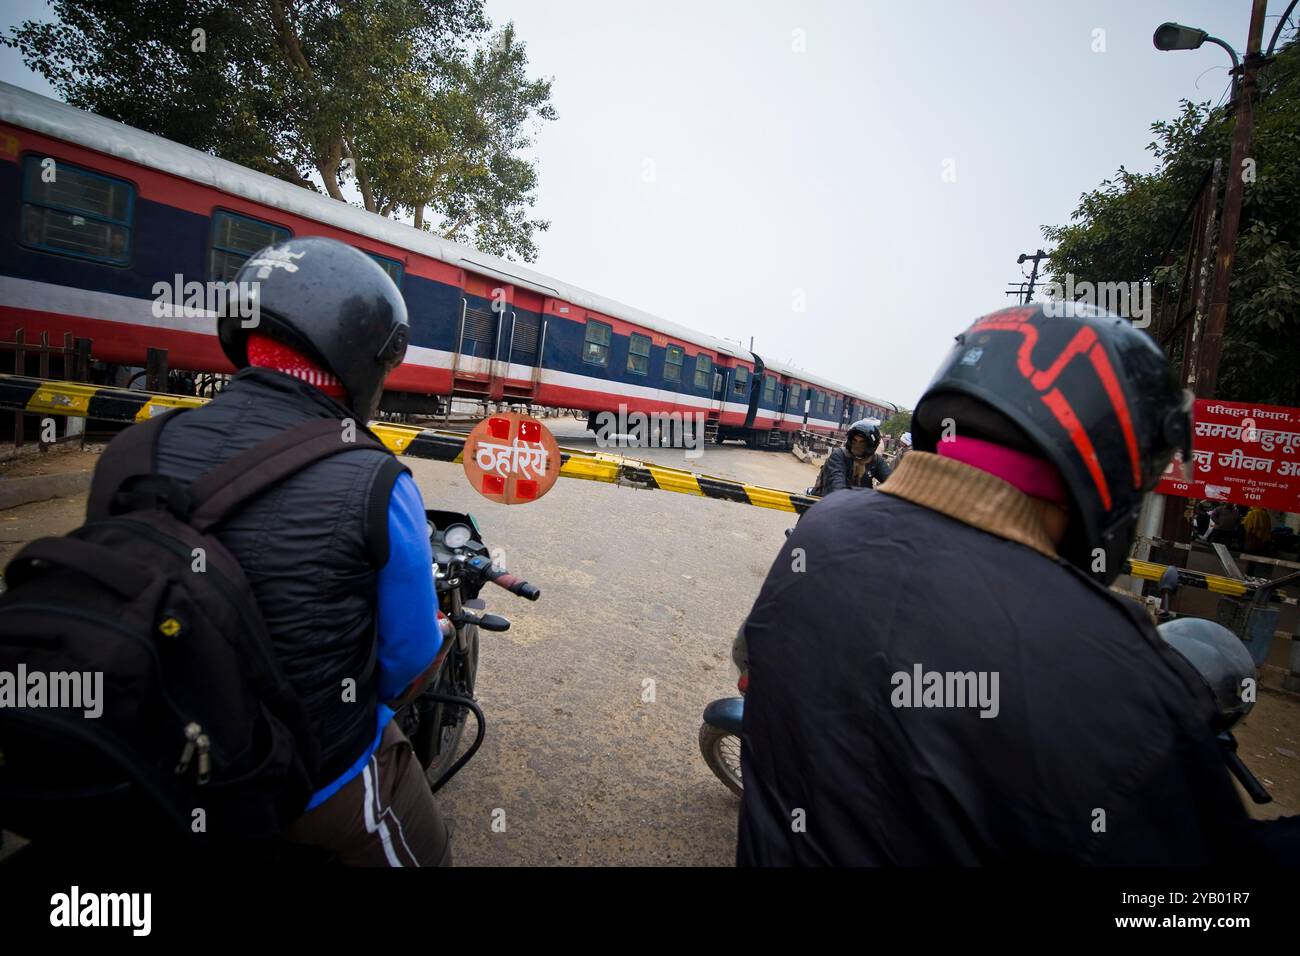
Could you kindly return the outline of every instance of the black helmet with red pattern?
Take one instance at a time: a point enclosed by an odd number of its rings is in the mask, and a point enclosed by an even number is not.
[[[1126,320],[1082,304],[1058,301],[1008,308],[980,318],[958,338],[913,412],[913,448],[932,453],[943,438],[966,433],[1048,460],[1058,472],[1069,494],[1071,517],[1059,554],[1076,566],[1108,584],[1120,573],[1131,543],[1144,494],[1156,485],[1176,451],[1191,461],[1191,395],[1181,388],[1171,367],[1153,340]]]

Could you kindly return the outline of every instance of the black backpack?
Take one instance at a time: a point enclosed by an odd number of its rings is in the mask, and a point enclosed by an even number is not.
[[[342,421],[316,419],[279,433],[186,484],[156,474],[156,441],[173,413],[126,429],[106,449],[94,475],[85,525],[64,537],[39,539],[26,546],[8,564],[0,604],[0,825],[42,844],[106,844],[122,838],[181,846],[265,840],[301,815],[312,790],[320,754],[304,708],[282,673],[250,586],[235,559],[211,531],[224,517],[283,479],[330,455],[383,445],[360,429],[345,442]],[[50,706],[76,702],[76,674],[82,675],[80,706]],[[45,698],[39,699],[36,674],[45,674]],[[102,674],[102,691],[95,697],[95,673]],[[6,700],[5,671],[11,679]]]

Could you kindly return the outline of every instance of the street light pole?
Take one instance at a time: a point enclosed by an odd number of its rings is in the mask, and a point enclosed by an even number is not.
[[[1051,257],[1040,248],[1033,255],[1025,254],[1018,255],[1017,263],[1021,265],[1026,261],[1032,261],[1033,265],[1024,298],[1025,305],[1031,302],[1041,261]]]
[[[1211,301],[1203,339],[1199,344],[1192,388],[1198,398],[1214,397],[1228,307],[1228,296],[1240,221],[1244,187],[1243,167],[1250,144],[1253,119],[1253,99],[1256,89],[1256,72],[1261,46],[1267,0],[1253,0],[1246,57],[1236,89],[1236,116],[1220,232],[1217,249]]]

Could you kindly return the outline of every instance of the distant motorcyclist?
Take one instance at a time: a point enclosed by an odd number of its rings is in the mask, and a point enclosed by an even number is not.
[[[744,790],[736,858],[741,865],[840,864],[1190,864],[1257,859],[1258,846],[1210,728],[1217,711],[1197,673],[1161,640],[1139,605],[1106,588],[1123,569],[1143,496],[1156,484],[1176,450],[1190,460],[1191,404],[1155,343],[1122,319],[1068,304],[1057,317],[1032,304],[986,315],[961,334],[913,413],[914,448],[876,495],[832,495],[807,511],[770,571],[744,627],[749,674],[742,747]]]
[[[862,419],[852,424],[848,429],[845,446],[833,448],[819,476],[821,490],[818,494],[825,495],[847,488],[871,488],[887,479],[891,470],[881,457],[876,454],[881,442],[881,434],[877,421],[870,419]]]

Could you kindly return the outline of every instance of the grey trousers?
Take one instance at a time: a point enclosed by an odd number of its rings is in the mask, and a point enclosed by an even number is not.
[[[451,865],[449,832],[437,809],[424,774],[405,735],[391,720],[383,732],[380,743],[365,767],[336,794],[297,820],[285,832],[286,839],[330,852],[337,861],[350,866],[418,867]]]

